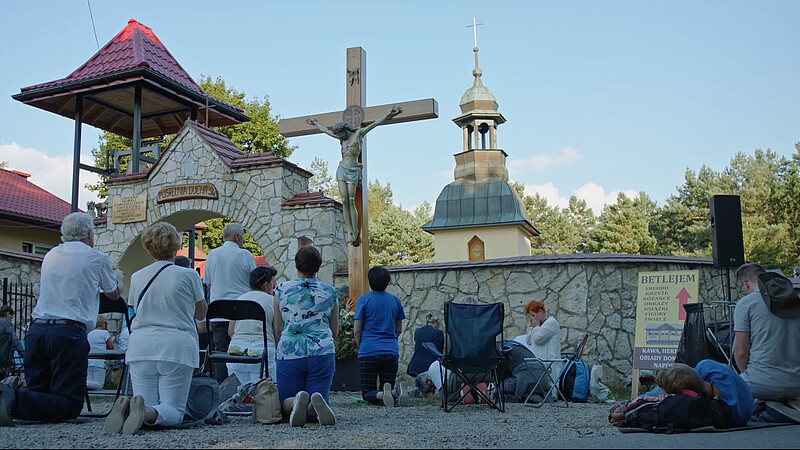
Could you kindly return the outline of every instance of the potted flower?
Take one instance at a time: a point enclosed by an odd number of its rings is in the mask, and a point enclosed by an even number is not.
[[[339,323],[339,331],[335,338],[336,356],[336,370],[331,390],[336,391],[360,391],[360,374],[358,362],[358,347],[356,344],[354,334],[354,321],[355,311],[340,310]]]

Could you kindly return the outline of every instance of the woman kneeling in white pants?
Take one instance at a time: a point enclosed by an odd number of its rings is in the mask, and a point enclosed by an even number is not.
[[[133,304],[136,312],[126,356],[129,365],[134,396],[130,405],[131,412],[126,420],[125,429],[137,428],[126,422],[135,419],[134,409],[140,405],[133,400],[140,395],[144,405],[143,423],[148,425],[171,426],[180,424],[183,419],[193,371],[199,364],[198,337],[194,319],[204,319],[207,308],[199,276],[194,270],[173,264],[176,253],[181,245],[181,238],[173,225],[163,222],[159,222],[146,229],[142,235],[142,244],[157,261],[132,274],[129,299]]]

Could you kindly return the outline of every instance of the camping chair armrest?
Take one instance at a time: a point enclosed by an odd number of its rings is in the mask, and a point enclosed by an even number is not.
[[[425,349],[429,351],[438,358],[443,358],[444,354],[438,350],[432,342],[425,342],[422,344]]]

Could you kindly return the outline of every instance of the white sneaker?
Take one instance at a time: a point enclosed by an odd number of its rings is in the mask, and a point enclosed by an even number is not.
[[[390,383],[386,382],[383,386],[383,402],[385,406],[390,407],[394,406],[394,398],[392,394],[392,389]]]
[[[402,383],[398,382],[396,388],[398,396],[398,406],[408,406],[409,402],[409,395],[407,391],[403,386]]]
[[[290,426],[293,427],[301,427],[306,424],[309,395],[306,391],[299,391],[294,397],[292,410],[289,418]]]
[[[311,395],[311,402],[317,415],[320,426],[331,426],[335,425],[335,417],[333,412],[320,393],[316,392]]]

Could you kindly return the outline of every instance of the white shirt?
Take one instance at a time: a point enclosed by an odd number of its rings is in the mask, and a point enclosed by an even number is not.
[[[137,311],[131,325],[131,332],[126,357],[126,362],[141,361],[165,361],[197,367],[199,363],[199,353],[198,336],[194,318],[196,302],[204,301],[204,295],[200,279],[194,270],[178,266],[165,261],[157,261],[132,274],[131,279],[129,300]],[[141,292],[157,271],[165,265],[169,265],[154,280],[137,306],[136,305]]]
[[[561,334],[560,327],[557,321],[553,316],[549,316],[540,326],[533,327],[526,335],[517,336],[514,340],[523,344],[538,358],[543,359],[561,359]],[[560,363],[553,363],[552,370],[554,374],[560,373],[561,367],[564,365]]]
[[[211,302],[220,299],[236,299],[250,290],[249,281],[250,272],[257,267],[252,253],[245,249],[239,247],[235,242],[225,241],[223,245],[210,251],[206,259],[204,283],[211,286],[209,296]],[[211,322],[224,322],[224,319],[212,319]]]
[[[427,372],[427,379],[428,377],[434,385],[434,393],[440,391],[443,385],[443,374],[442,367],[439,361],[437,360],[432,362]],[[447,379],[452,377],[450,369],[444,369],[447,373]]]
[[[262,291],[252,290],[241,295],[238,300],[250,300],[255,301],[261,305],[265,312],[267,339],[267,344],[273,347],[275,346],[273,330],[274,306],[274,296]],[[262,335],[262,325],[260,321],[256,320],[237,320],[234,326],[234,334],[231,339],[261,342],[263,342]]]
[[[33,319],[69,319],[84,323],[88,331],[94,329],[99,307],[99,292],[112,293],[117,289],[117,279],[113,271],[111,261],[107,255],[93,249],[81,241],[69,241],[52,248],[45,256],[41,268],[40,292],[36,306],[31,315]]]
[[[110,337],[109,331],[95,328],[87,334],[87,339],[90,346],[90,352],[103,352],[107,350],[107,341]],[[93,359],[88,359],[88,366],[101,367],[105,367],[105,360]]]

